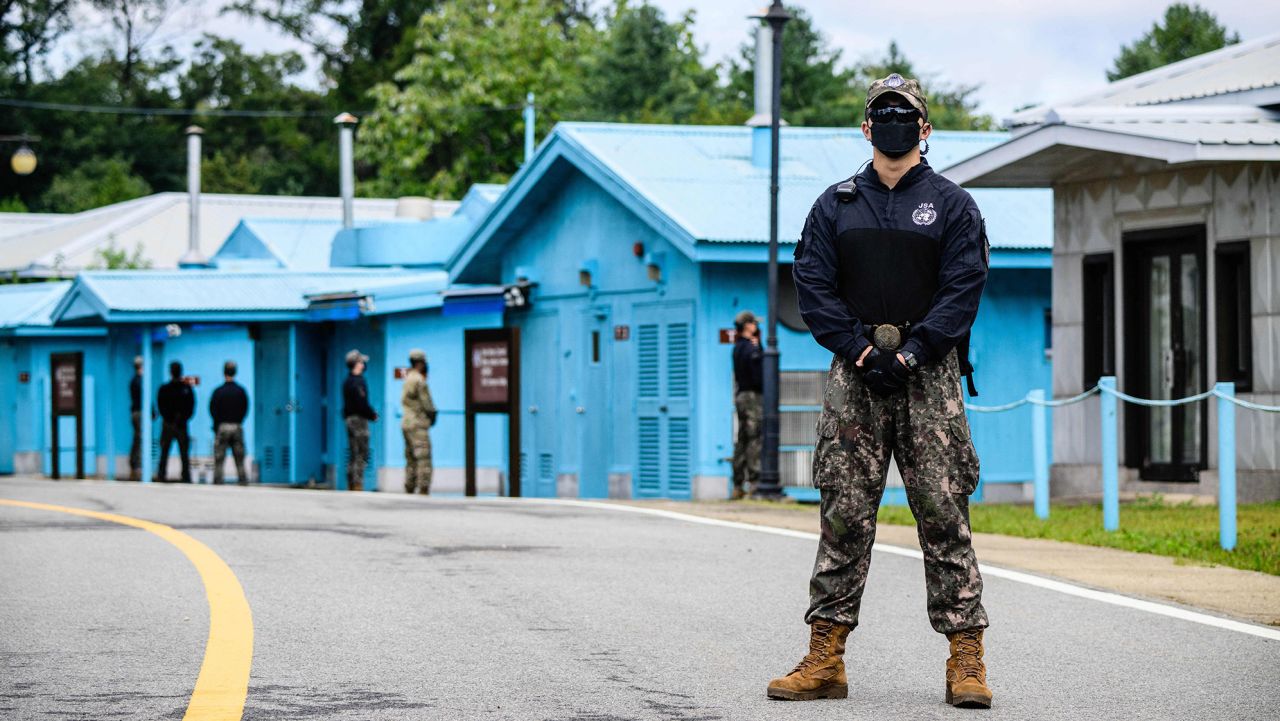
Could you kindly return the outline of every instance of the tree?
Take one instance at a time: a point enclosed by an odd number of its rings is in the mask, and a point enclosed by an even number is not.
[[[854,71],[840,68],[841,51],[828,46],[827,39],[815,28],[809,14],[800,8],[790,8],[794,18],[784,26],[783,39],[781,114],[786,121],[794,125],[825,126],[846,126],[860,119],[861,107],[857,90],[853,87]],[[731,100],[736,106],[743,122],[750,116],[754,103],[755,29],[751,28],[752,35],[740,48],[738,61],[731,63],[729,70],[729,92]]]
[[[1174,3],[1166,9],[1162,22],[1154,23],[1149,31],[1131,45],[1123,46],[1114,62],[1114,67],[1106,73],[1108,80],[1114,81],[1240,42],[1239,34],[1228,31],[1212,13],[1196,4]]]
[[[74,0],[6,0],[0,3],[0,58],[7,66],[10,62],[17,66],[13,77],[20,91],[31,87],[35,82],[35,70],[43,57],[57,40],[71,28],[70,13]]]
[[[151,187],[146,181],[134,174],[128,162],[120,157],[89,159],[72,171],[56,177],[41,199],[42,206],[50,211],[68,213],[86,210],[147,195],[151,192]]]
[[[104,14],[113,28],[119,33],[121,44],[116,58],[119,69],[119,86],[128,96],[134,88],[136,67],[144,60],[144,52],[181,0],[90,0],[90,4]]]
[[[694,15],[691,10],[675,22],[667,22],[662,11],[643,0],[638,4],[616,0],[603,32],[593,50],[587,54],[587,66],[584,70],[583,97],[564,111],[580,119],[659,123],[706,123],[720,120],[716,105],[720,91],[715,67],[705,67],[692,35]]]
[[[100,247],[94,251],[94,260],[89,267],[93,269],[119,270],[124,269],[146,269],[152,266],[152,261],[144,257],[144,248],[142,243],[136,244],[132,253],[115,245],[114,236],[107,247]]]
[[[520,109],[527,92],[534,92],[545,111],[539,116],[544,128],[554,121],[566,98],[576,94],[582,65],[576,42],[589,27],[565,27],[556,20],[562,4],[551,0],[491,0],[487,3],[451,3],[423,15],[414,34],[412,59],[395,76],[395,82],[378,84],[371,92],[376,108],[360,127],[359,157],[373,166],[375,177],[363,184],[362,191],[377,194],[428,194],[459,197],[475,182],[504,182],[520,163],[523,128]]]

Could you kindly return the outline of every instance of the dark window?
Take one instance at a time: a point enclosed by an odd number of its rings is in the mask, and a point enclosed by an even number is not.
[[[591,335],[591,343],[592,347],[591,352],[591,363],[596,364],[600,363],[601,353],[601,332],[598,330],[592,330]]]
[[[798,295],[793,276],[791,265],[778,265],[778,317],[783,326],[797,332],[808,333],[808,327],[801,316],[798,306]]]
[[[1216,340],[1217,380],[1235,382],[1237,391],[1250,391],[1252,382],[1252,328],[1250,266],[1250,245],[1247,241],[1219,245],[1216,251]]]
[[[1087,389],[1093,387],[1101,376],[1115,376],[1115,290],[1113,256],[1107,253],[1085,256],[1083,260],[1083,368],[1084,372],[1083,387]]]
[[[1050,307],[1043,310],[1043,340],[1044,350],[1046,358],[1052,357],[1052,342],[1053,338],[1052,331],[1052,312]]]

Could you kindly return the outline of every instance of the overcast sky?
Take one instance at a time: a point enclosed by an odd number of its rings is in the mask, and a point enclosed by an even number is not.
[[[981,110],[1001,119],[1015,108],[1029,103],[1067,99],[1091,90],[1106,82],[1105,75],[1120,47],[1145,33],[1169,4],[1167,0],[1080,0],[1045,2],[1022,0],[915,0],[911,2],[872,2],[868,0],[792,0],[790,5],[805,7],[832,46],[841,49],[845,62],[882,56],[892,38],[919,70],[947,82],[981,85],[977,95]],[[767,5],[769,0],[649,0],[675,18],[692,7],[696,12],[695,37],[713,62],[735,54],[751,29],[746,16]],[[237,38],[253,50],[279,50],[293,44],[262,24],[216,14],[214,3],[195,3],[197,9],[173,19],[159,40],[182,47],[206,32]],[[1200,0],[1202,4],[1245,40],[1280,33],[1280,3],[1255,0]],[[78,51],[65,47],[68,57]],[[609,0],[596,0],[597,7]]]

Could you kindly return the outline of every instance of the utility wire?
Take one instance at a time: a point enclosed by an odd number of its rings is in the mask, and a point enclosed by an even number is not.
[[[264,117],[330,117],[335,111],[252,110],[212,109],[152,108],[132,106],[112,106],[71,104],[0,98],[0,106],[36,110],[146,116],[190,116],[259,118]],[[460,112],[503,112],[524,109],[524,103],[500,106],[458,106],[442,110]],[[354,111],[359,115],[372,114],[372,110]]]

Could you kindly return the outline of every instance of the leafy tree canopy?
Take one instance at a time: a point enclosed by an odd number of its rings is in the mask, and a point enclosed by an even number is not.
[[[1175,3],[1167,8],[1161,22],[1156,22],[1148,32],[1131,44],[1122,47],[1112,69],[1106,72],[1108,80],[1115,81],[1240,42],[1239,35],[1225,28],[1212,13],[1197,4]]]

